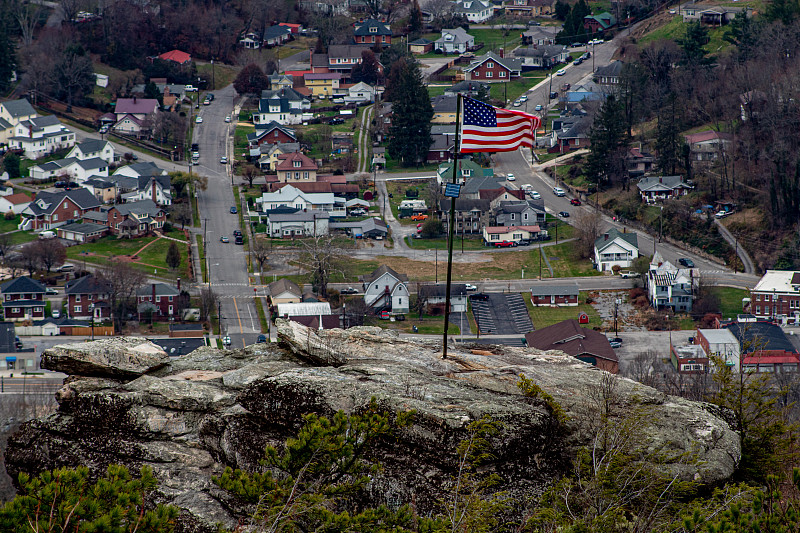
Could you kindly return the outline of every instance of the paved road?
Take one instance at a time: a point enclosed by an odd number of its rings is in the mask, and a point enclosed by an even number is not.
[[[714,223],[718,229],[721,235],[735,250],[744,267],[744,272],[748,274],[753,274],[755,270],[754,262],[745,249],[741,246],[739,246],[735,237],[720,220],[714,218]]]
[[[231,206],[236,205],[231,185],[230,166],[221,164],[219,159],[224,156],[231,160],[233,123],[225,123],[225,117],[233,113],[235,92],[232,85],[215,92],[215,99],[210,106],[201,106],[199,112],[203,119],[203,124],[195,124],[193,142],[198,143],[200,150],[200,165],[192,169],[209,178],[206,191],[198,191],[198,207],[202,224],[202,230],[206,243],[206,259],[211,287],[220,297],[222,334],[231,335],[233,347],[240,347],[254,343],[261,330],[257,312],[253,301],[254,291],[249,285],[246,248],[234,244],[233,231],[240,228],[238,215],[230,213]],[[230,241],[223,244],[220,240],[220,236],[228,236]]]

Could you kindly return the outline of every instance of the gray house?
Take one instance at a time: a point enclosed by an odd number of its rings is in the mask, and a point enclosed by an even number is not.
[[[545,225],[546,214],[543,201],[525,200],[527,201],[501,201],[496,213],[496,226],[538,225],[541,226]]]

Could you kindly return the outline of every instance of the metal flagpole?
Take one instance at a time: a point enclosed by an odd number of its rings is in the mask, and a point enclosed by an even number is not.
[[[453,247],[456,209],[455,211],[456,199],[458,195],[457,176],[458,167],[460,167],[460,146],[459,137],[461,126],[461,117],[463,102],[463,95],[459,93],[457,97],[456,125],[452,182],[454,191],[449,194],[446,187],[445,196],[450,196],[451,200],[448,236],[448,253],[446,287],[446,298],[444,314],[443,350],[442,355],[442,359],[447,359],[448,338],[449,320],[451,300],[452,268]]]

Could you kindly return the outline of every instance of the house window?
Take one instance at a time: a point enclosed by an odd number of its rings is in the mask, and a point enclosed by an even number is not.
[[[756,306],[755,311],[757,315],[760,314],[760,306]]]
[[[493,73],[492,71],[488,71],[485,73],[485,77],[487,78],[491,78],[493,77]]]
[[[512,221],[515,220],[515,215],[516,214],[512,213],[510,214],[510,218]]]
[[[35,307],[34,310],[34,312],[39,313],[43,311],[43,308],[41,307]]]
[[[291,172],[286,172],[286,179],[291,179]]]
[[[63,207],[64,209],[68,209],[69,205],[68,201],[65,201]]]
[[[293,166],[296,167],[301,167],[302,163],[301,161],[293,161]]]
[[[20,308],[16,307],[15,307],[13,308],[12,309],[12,313],[18,313],[20,312]]]
[[[173,302],[173,296],[169,296],[168,299],[169,302]]]
[[[369,30],[370,33],[377,33],[378,29],[377,27],[370,27]]]
[[[505,78],[506,76],[506,72],[504,71],[500,71],[499,73],[499,77],[501,78]]]
[[[523,215],[523,220],[527,221],[528,219],[528,215],[529,214],[525,213]]]
[[[499,240],[499,235],[495,234],[491,234],[493,235],[490,235],[490,240]]]
[[[168,309],[168,312],[170,315],[173,314],[173,307],[171,304]]]
[[[87,294],[87,299],[88,301],[92,301],[93,297],[90,293],[88,296]]]
[[[494,68],[494,63],[492,62],[488,62],[486,65],[487,68],[490,69]]]
[[[76,302],[80,302],[81,301],[81,297],[80,295],[76,295],[75,300]]]
[[[58,214],[54,214],[53,216],[52,214],[52,221],[58,221]]]
[[[471,175],[471,169],[462,169],[462,175],[465,177],[470,177]]]
[[[305,179],[309,179],[309,171],[308,173],[307,171],[303,173],[303,178]]]
[[[74,306],[74,312],[77,313],[81,313],[82,311],[82,306],[81,306],[77,305],[79,306]]]

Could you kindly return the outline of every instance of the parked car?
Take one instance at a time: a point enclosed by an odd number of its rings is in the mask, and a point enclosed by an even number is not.
[[[99,129],[99,133],[102,134],[104,134],[108,132],[109,130],[109,125],[104,125]]]
[[[352,216],[363,216],[367,214],[366,210],[359,208],[355,208],[357,209],[353,209],[348,213]]]
[[[235,206],[231,206],[230,211],[231,214],[237,214],[237,207]]]
[[[528,196],[529,196],[533,199],[541,199],[541,194],[538,192],[534,190],[532,190],[528,192]]]
[[[224,123],[229,123],[231,122],[231,118],[230,116],[226,116],[224,121],[226,122]]]
[[[229,242],[229,238],[226,236],[222,236],[221,235],[220,240],[223,243],[227,243]]]
[[[553,192],[556,196],[561,197],[565,196],[566,193],[565,192],[562,188],[558,187],[553,187]]]
[[[204,105],[206,106],[211,104],[211,100],[207,99],[206,98],[203,102],[203,106]]]
[[[577,66],[581,64],[582,64],[583,60],[581,57],[579,57],[573,61],[573,65]]]
[[[714,216],[719,219],[724,218],[731,214],[731,212],[722,210],[720,211],[716,212]]]
[[[554,91],[552,92],[550,92],[549,97],[550,99],[554,99],[558,98],[558,92]]]
[[[244,245],[243,236],[240,235],[235,237],[235,241],[234,241],[236,245]]]
[[[233,235],[236,237],[242,236],[242,234],[241,230],[237,229],[233,231]]]
[[[490,299],[489,295],[485,293],[478,293],[470,296],[471,299],[475,300],[486,301]]]
[[[192,85],[185,85],[184,88],[185,92],[197,92],[198,90],[198,88],[197,88]]]
[[[517,245],[514,242],[505,240],[503,241],[493,243],[495,247],[499,247],[497,248],[504,247],[502,248],[509,247],[513,247]]]
[[[691,259],[685,258],[679,258],[678,263],[679,261],[679,264],[688,268],[693,268],[696,266],[695,265]]]
[[[467,283],[465,286],[467,291],[477,291],[477,286]]]
[[[59,294],[56,288],[47,288],[46,291],[46,295],[57,295]]]
[[[54,183],[54,187],[59,188],[64,188],[67,186],[68,182],[62,181],[57,181]]]
[[[619,337],[609,338],[609,342],[612,342],[617,343],[621,345],[623,342],[622,338]]]
[[[609,342],[610,346],[614,349],[620,348],[621,347],[621,343],[620,342],[616,342],[609,340]]]
[[[222,341],[224,346],[230,346],[232,343],[230,336],[226,336],[228,335],[224,336]]]
[[[508,173],[507,178],[508,181],[515,181],[516,179],[514,174],[512,173]]]
[[[228,161],[226,156],[222,156],[220,159],[220,163],[223,164],[227,164]]]
[[[52,310],[51,313],[52,318],[56,318],[54,319],[60,318],[61,314],[59,310]]]
[[[521,102],[527,102],[528,100],[528,96],[524,95],[523,95],[518,98],[518,100]]]
[[[66,263],[57,268],[58,273],[59,272],[70,272],[74,270],[75,266],[74,265],[69,263]]]
[[[348,287],[343,289],[340,291],[340,294],[357,294],[358,292],[358,290],[352,287]]]
[[[633,271],[620,271],[619,273],[620,277],[624,279],[640,277],[638,273]]]
[[[569,212],[565,211],[561,211],[560,213],[559,211],[559,216],[561,216],[563,218],[569,218],[570,216]]]
[[[203,117],[198,115],[195,120],[196,123],[199,124],[203,122]]]
[[[535,111],[541,111],[543,108],[544,107],[540,104],[537,104],[535,107]]]
[[[192,143],[191,148],[192,152],[197,153],[199,153],[199,144],[197,143]]]
[[[257,339],[256,343],[258,344],[265,343],[267,342],[267,338],[266,335],[262,334],[261,334],[257,337]]]
[[[515,107],[520,107],[522,104],[522,102],[518,100],[515,100],[512,105]]]
[[[597,38],[589,41],[589,44],[594,45],[598,44],[602,44],[604,41],[601,39]]]
[[[574,198],[570,200],[571,205],[578,206],[582,205],[581,201],[579,199],[575,198]]]
[[[414,221],[422,221],[427,220],[428,216],[427,214],[416,214],[411,216],[411,220]]]
[[[213,101],[215,98],[214,94],[212,93],[207,93],[205,98],[208,100]]]
[[[566,70],[563,68],[561,69],[559,69],[556,73],[557,76],[562,76],[566,74]]]
[[[335,118],[332,118],[329,122],[330,125],[340,125],[345,123],[345,120],[342,118],[337,118],[339,117]]]

